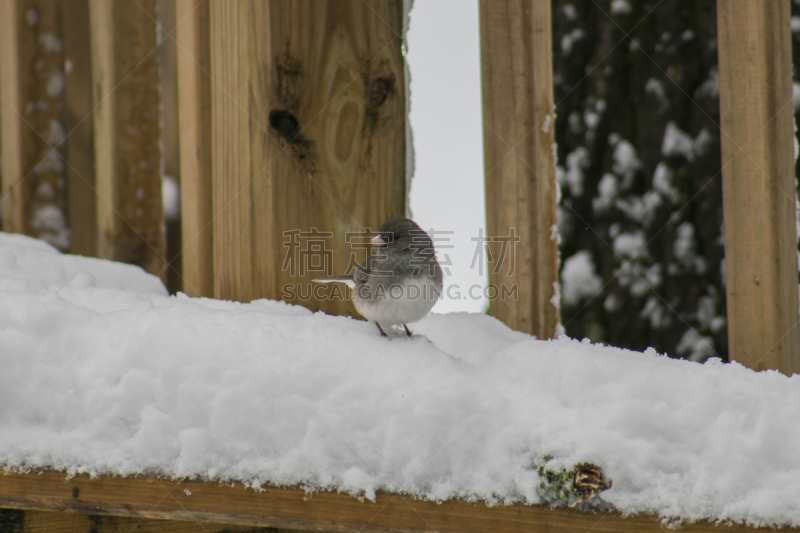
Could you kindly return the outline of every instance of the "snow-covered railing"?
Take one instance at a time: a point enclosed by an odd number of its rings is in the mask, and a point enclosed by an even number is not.
[[[255,490],[238,483],[224,484],[187,480],[178,482],[150,477],[91,477],[84,475],[68,477],[62,472],[45,471],[23,474],[11,473],[0,476],[0,506],[21,509],[199,522],[202,530],[211,531],[213,526],[204,523],[277,528],[283,531],[299,530],[381,533],[402,531],[408,533],[529,533],[533,531],[552,531],[561,533],[610,532],[662,533],[666,529],[678,528],[688,533],[742,533],[756,531],[787,531],[791,529],[755,528],[734,524],[696,523],[684,525],[662,521],[652,515],[621,516],[618,512],[601,511],[588,512],[565,508],[553,509],[546,505],[502,505],[488,506],[483,503],[454,500],[435,502],[415,499],[406,495],[378,492],[374,501],[361,501],[348,494],[326,491],[311,492],[299,487],[265,487]]]
[[[686,531],[744,531],[747,527],[701,523],[706,518],[764,524],[798,523],[794,437],[784,426],[795,415],[780,408],[795,391],[785,375],[754,374],[738,366],[677,367],[652,353],[633,356],[598,347],[561,347],[499,329],[497,322],[437,324],[419,338],[376,346],[345,318],[309,317],[304,310],[261,301],[245,307],[229,302],[166,297],[163,287],[141,273],[118,277],[102,262],[87,265],[66,255],[58,266],[17,255],[2,267],[27,269],[4,279],[2,356],[15,358],[4,369],[0,398],[12,403],[23,400],[13,387],[52,380],[77,404],[132,405],[146,397],[141,410],[108,419],[99,416],[77,433],[64,403],[6,423],[23,428],[0,442],[6,472],[0,478],[0,506],[18,509],[336,531],[527,531],[547,526],[559,531],[658,530],[691,519]],[[71,228],[83,228],[94,237],[85,250],[164,274],[162,167],[156,35],[178,43],[183,203],[184,293],[235,300],[281,299],[281,288],[311,276],[283,269],[287,232],[309,228],[359,231],[405,211],[405,73],[401,48],[405,14],[402,1],[339,3],[334,17],[325,3],[177,0],[178,24],[159,31],[155,0],[90,0],[81,26],[60,15],[61,2],[0,1],[0,93],[2,97],[3,229],[36,235],[65,250]],[[798,369],[797,294],[793,208],[784,202],[789,176],[790,81],[787,2],[720,1],[720,78],[725,166],[726,249],[737,259],[728,263],[731,353],[756,368]],[[491,227],[520,229],[520,254],[529,269],[515,273],[520,299],[495,302],[491,313],[543,339],[555,334],[558,315],[552,99],[548,0],[495,3],[481,3],[485,126],[509,131],[486,133],[488,208]],[[281,398],[350,421],[332,445],[314,433],[314,419],[272,412],[250,425],[275,439],[245,439],[220,459],[225,475],[214,475],[186,457],[213,453],[208,432],[261,385],[251,369],[218,368],[221,355],[252,356],[268,345],[278,369],[294,371],[299,348],[327,321],[338,340],[312,371],[329,371],[336,385],[323,400],[359,399],[365,390],[381,389],[364,403],[391,409],[394,417],[358,402],[324,408],[310,396],[325,389],[308,370],[309,389]],[[542,505],[536,466],[555,448],[575,463],[589,448],[618,485],[605,501],[628,516],[595,507],[596,513]],[[162,377],[167,362],[176,376],[193,367],[195,391],[219,392],[203,376],[237,372],[238,381],[211,405],[187,393],[203,419],[200,427],[179,407],[158,404],[177,384]],[[455,453],[430,466],[457,415],[488,389],[493,382],[507,410],[495,409]],[[718,393],[707,405],[723,431],[697,434],[697,424],[668,400],[685,382]],[[102,339],[87,355],[107,389],[93,390],[76,375],[63,375],[63,347],[78,339],[87,347]],[[421,412],[409,411],[388,385],[370,381],[390,363],[402,370]],[[609,369],[643,362],[677,377],[673,383],[648,378],[648,369],[629,382],[615,381]],[[64,149],[74,131],[92,122],[96,176],[77,142]],[[507,373],[535,360],[539,373],[527,371],[528,387],[502,394]],[[72,68],[87,67],[91,52],[91,91],[73,89]],[[129,319],[111,342],[102,343],[109,312]],[[297,425],[283,450],[260,449],[284,437],[270,423]],[[449,326],[493,341],[464,348],[462,335],[443,335]],[[304,21],[342,26],[341,31],[292,32]],[[114,431],[147,460],[140,464],[116,448]],[[720,404],[730,389],[754,400],[741,407]],[[190,356],[165,349],[175,338],[196,345]],[[351,255],[341,241],[332,268],[343,272]],[[307,307],[342,313],[345,303],[309,301]],[[172,319],[185,335],[164,334],[159,318]],[[115,356],[149,366],[149,371],[112,364]],[[29,349],[44,332],[51,343]],[[75,109],[95,111],[76,120]],[[287,325],[285,313],[305,326]],[[256,466],[241,466],[242,453]],[[720,434],[726,447],[714,448]]]

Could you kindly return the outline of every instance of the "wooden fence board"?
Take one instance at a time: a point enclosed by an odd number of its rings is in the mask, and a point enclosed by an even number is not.
[[[754,2],[746,0],[724,0],[717,3],[718,24],[721,133],[725,253],[725,271],[730,359],[756,370],[777,369],[787,374],[800,372],[800,332],[798,328],[798,285],[797,240],[795,224],[795,172],[793,146],[792,59],[789,0]]]
[[[496,240],[489,242],[489,284],[499,287],[518,288],[518,296],[492,300],[489,305],[489,313],[513,328],[543,338],[552,338],[560,318],[558,301],[552,301],[558,277],[555,164],[550,2],[546,0],[513,0],[506,2],[480,1],[480,17],[484,155],[488,237]]]
[[[62,5],[57,1],[10,0],[2,2],[0,17],[0,80],[3,168],[3,231],[22,233],[43,239],[62,250],[68,250],[70,243],[67,217],[66,168],[63,143],[65,136],[64,111],[64,51],[62,17]]]
[[[70,253],[87,256],[95,256],[97,252],[97,219],[94,170],[94,150],[92,110],[92,86],[90,53],[88,0],[70,0],[68,9],[63,10],[65,58],[69,67],[65,73],[65,118],[67,137],[68,214],[71,233],[71,242]]]
[[[658,519],[651,515],[637,515],[624,518],[615,512],[590,513],[573,509],[518,505],[488,507],[483,504],[458,501],[433,502],[413,499],[405,495],[378,493],[375,502],[361,501],[351,496],[334,492],[306,493],[302,488],[269,487],[260,493],[236,483],[223,485],[215,482],[158,480],[150,477],[130,478],[78,475],[67,480],[64,472],[45,471],[22,474],[10,472],[0,476],[0,507],[21,509],[192,521],[318,531],[368,532],[513,533],[544,531],[567,533],[591,531],[598,533],[622,532],[659,533],[663,530]],[[742,533],[755,530],[742,525],[720,526],[709,523],[684,525],[682,531],[689,533],[711,532],[724,533]]]
[[[161,197],[163,159],[160,142],[158,71],[155,0],[138,0],[134,2],[119,2],[115,0],[90,0],[91,47],[93,86],[96,174],[97,178],[98,253],[100,257],[138,265],[153,274],[164,275],[164,232]]]
[[[211,94],[208,2],[204,0],[176,0],[176,20],[179,24],[176,31],[179,103],[180,142],[182,245],[182,262],[183,292],[194,297],[214,297],[211,156]]]
[[[406,213],[404,68],[401,48],[403,7],[401,0],[353,2],[319,1],[274,2],[210,0],[213,203],[215,297],[245,301],[263,297],[282,299],[338,314],[352,311],[350,302],[318,300],[284,293],[286,285],[298,285],[307,293],[312,278],[343,273],[349,264],[351,248],[345,242],[345,232],[377,227],[386,219]],[[296,253],[306,251],[303,232],[310,236],[313,229],[334,234],[331,238],[317,237],[324,247],[318,267],[308,270]]]

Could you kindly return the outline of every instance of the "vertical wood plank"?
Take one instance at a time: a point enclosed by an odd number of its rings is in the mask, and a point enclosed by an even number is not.
[[[405,123],[404,72],[401,48],[402,8],[401,0],[360,2],[309,1],[273,2],[211,0],[210,5],[214,273],[216,297],[247,301],[260,297],[279,298],[336,314],[353,312],[350,302],[310,298],[310,280],[328,272],[307,270],[298,254],[307,244],[301,240],[292,248],[292,232],[331,231],[333,238],[323,238],[330,273],[343,273],[349,264],[351,248],[345,241],[345,232],[378,227],[385,219],[405,213]],[[287,294],[287,287],[294,288],[294,294]]]
[[[183,291],[190,296],[214,297],[213,258],[212,194],[211,165],[211,91],[208,4],[207,0],[176,0],[176,20],[179,24],[176,32],[177,50],[180,159]]]
[[[792,68],[789,0],[750,2],[746,0],[724,0],[717,3],[719,52],[720,98],[726,284],[730,359],[754,369],[777,369],[787,374],[800,372],[800,334],[798,330],[798,289],[797,240],[795,224],[795,179],[793,149]]]
[[[64,55],[61,4],[55,1],[11,0],[2,3],[0,15],[0,68],[2,107],[3,199],[3,225],[5,231],[23,233],[43,239],[61,250],[69,250],[70,234],[66,217],[66,166],[64,156],[65,127],[64,120]]]
[[[504,2],[480,1],[481,62],[484,134],[484,154],[487,215],[487,237],[494,240],[489,242],[489,284],[511,291],[517,287],[517,297],[498,298],[490,302],[489,313],[513,328],[544,338],[552,337],[560,320],[558,302],[554,297],[558,273],[556,230],[556,193],[555,170],[550,1],[544,0],[513,0]],[[520,240],[514,248],[512,235]]]
[[[92,109],[92,94],[89,28],[89,13],[88,0],[70,0],[68,9],[63,10],[64,30],[64,45],[66,65],[65,74],[65,120],[68,137],[67,142],[68,213],[71,232],[71,244],[70,253],[87,256],[95,256],[97,252],[97,223],[94,169],[93,123],[91,115]]]
[[[97,180],[98,252],[99,257],[135,264],[154,274],[164,275],[164,232],[161,197],[161,183],[163,164],[160,142],[158,71],[155,0],[138,0],[134,2],[119,2],[112,0],[90,0],[90,11],[93,88],[96,171]]]
[[[183,290],[182,265],[182,245],[180,211],[180,205],[167,205],[167,202],[173,202],[172,192],[179,193],[180,174],[179,113],[176,26],[176,0],[158,0],[156,5],[160,27],[159,34],[159,58],[161,74],[161,104],[163,129],[161,137],[164,149],[164,191],[173,191],[164,195],[165,251],[165,257],[168,263],[166,274],[166,286],[171,294]]]

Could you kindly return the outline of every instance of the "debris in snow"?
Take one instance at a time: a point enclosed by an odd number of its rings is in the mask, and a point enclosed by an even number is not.
[[[550,466],[547,465],[552,461],[553,456],[546,456],[534,464],[541,479],[540,487],[543,492],[543,497],[549,502],[566,504],[570,507],[574,507],[612,487],[612,479],[606,476],[602,468],[592,463],[580,463],[569,469]]]
[[[565,261],[561,276],[563,301],[568,305],[574,305],[584,298],[597,296],[602,288],[602,281],[596,272],[595,266],[592,260],[591,253],[587,250],[582,250],[569,258]]]

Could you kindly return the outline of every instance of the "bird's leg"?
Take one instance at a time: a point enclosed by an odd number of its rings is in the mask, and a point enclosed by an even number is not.
[[[378,322],[375,322],[376,325],[380,332],[382,337],[387,337],[388,339],[388,336],[384,330],[382,328]]]
[[[407,336],[411,337],[412,336],[412,332],[409,329],[406,324],[403,324],[403,326],[407,335]]]

